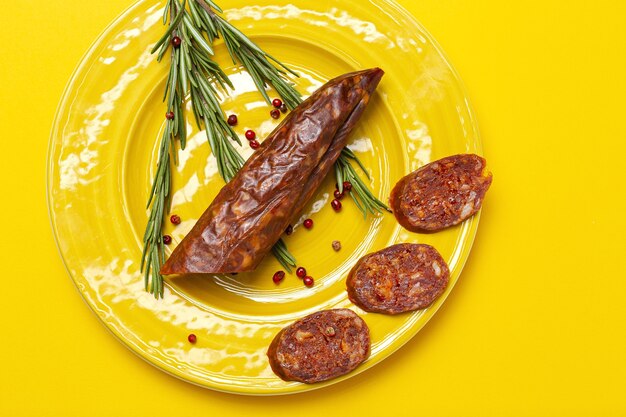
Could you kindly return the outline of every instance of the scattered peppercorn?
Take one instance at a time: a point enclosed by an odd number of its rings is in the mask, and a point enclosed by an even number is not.
[[[278,119],[280,116],[280,110],[276,109],[272,109],[270,112],[270,116],[274,119]]]
[[[274,274],[272,279],[275,284],[279,284],[285,277],[285,272],[281,270],[279,270]]]
[[[349,191],[351,191],[352,187],[352,184],[348,181],[344,181],[343,184],[343,189]]]
[[[308,218],[304,220],[303,225],[306,229],[311,229],[313,226],[313,220],[309,218]]]
[[[250,142],[249,140],[249,144],[252,149],[258,149],[260,145],[260,143],[259,142],[255,140],[251,140]]]
[[[179,225],[181,223],[181,219],[179,215],[174,214],[170,216],[170,222],[175,225]]]
[[[169,112],[167,112],[165,116],[167,120],[173,120],[175,118],[175,114],[171,111]]]
[[[169,245],[172,241],[172,239],[170,235],[164,235],[162,240],[165,245]]]
[[[286,104],[283,103],[280,107],[280,111],[283,113],[287,113],[288,109],[286,105]]]
[[[234,114],[230,114],[232,115],[229,115],[227,121],[228,125],[233,126],[237,125],[238,121],[238,117]]]
[[[293,233],[293,227],[290,223],[290,226],[289,224],[285,231],[285,234],[290,235]]]
[[[174,36],[171,41],[172,45],[176,48],[180,47],[180,46],[182,42],[181,38],[177,36]]]
[[[297,277],[302,278],[304,278],[306,275],[306,269],[303,267],[299,267],[296,269],[296,273]]]
[[[335,251],[339,251],[341,249],[341,245],[340,241],[336,240],[332,242],[332,247]]]
[[[340,200],[344,197],[344,193],[338,191],[340,190],[336,189],[333,194],[335,199]]]
[[[341,202],[337,199],[335,199],[331,201],[331,207],[337,212],[339,212],[341,210],[342,206]]]
[[[250,130],[246,130],[245,135],[246,139],[250,141],[255,139],[256,137],[256,133],[252,130],[248,129]]]
[[[192,333],[188,335],[188,341],[193,344],[195,344],[197,340],[197,339],[196,335]]]
[[[303,279],[303,283],[308,287],[309,287],[313,286],[314,282],[314,279],[310,276],[305,276]]]
[[[281,99],[277,98],[276,98],[272,100],[272,104],[275,108],[279,108],[281,107],[283,103]]]

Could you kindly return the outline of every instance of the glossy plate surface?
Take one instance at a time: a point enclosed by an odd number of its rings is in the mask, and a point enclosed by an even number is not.
[[[106,326],[134,352],[161,369],[190,382],[214,389],[244,394],[277,394],[307,391],[352,377],[382,361],[417,333],[441,305],[453,287],[468,256],[478,223],[478,215],[457,227],[436,234],[422,235],[403,231],[390,214],[365,220],[348,198],[339,214],[329,207],[335,180],[328,177],[286,242],[290,250],[315,279],[315,286],[307,289],[293,273],[278,287],[270,279],[280,265],[272,258],[267,258],[256,272],[232,276],[197,276],[167,280],[164,300],[156,300],[144,290],[139,266],[147,212],[145,206],[155,167],[157,146],[164,123],[165,105],[161,102],[168,63],[157,63],[149,51],[162,32],[162,2],[147,0],[136,3],[113,23],[94,44],[73,75],[60,105],[50,144],[48,185],[49,205],[53,227],[64,262],[81,295]],[[460,152],[481,153],[478,131],[462,85],[435,42],[413,18],[389,0],[306,1],[224,0],[225,16],[266,50],[300,73],[297,88],[307,96],[329,78],[354,70],[379,66],[387,72],[351,140],[351,146],[371,172],[371,187],[383,202],[398,179],[429,161]],[[371,329],[372,356],[353,373],[326,383],[312,385],[284,382],[272,373],[265,352],[274,335],[283,327],[314,311],[343,306],[360,313]],[[450,265],[451,282],[445,294],[429,309],[409,314],[390,316],[364,313],[349,302],[345,290],[345,275],[362,255],[399,242],[419,242],[434,245]],[[177,244],[223,185],[203,132],[190,122],[188,149],[179,153],[179,164],[175,169],[172,211],[184,219],[180,226],[165,226]],[[247,75],[231,63],[222,44],[216,44],[216,56],[237,88],[221,101],[225,112],[239,114],[238,135],[250,127],[263,139],[278,122],[269,117],[269,109]],[[316,223],[311,231],[301,228],[301,220],[310,216]],[[340,240],[343,248],[337,253],[330,247],[333,240]],[[199,337],[195,346],[186,342],[189,332]],[[245,146],[239,150],[246,157],[253,151]]]

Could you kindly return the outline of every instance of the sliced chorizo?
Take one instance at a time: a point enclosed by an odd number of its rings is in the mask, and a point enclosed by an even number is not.
[[[481,207],[485,195],[492,182],[492,174],[485,171],[486,161],[482,157],[472,154],[461,154],[448,157],[432,162],[405,176],[394,187],[390,196],[390,205],[397,220],[407,230],[415,232],[434,232],[458,224],[475,214]]]
[[[275,374],[287,381],[297,381],[305,383],[314,383],[328,380],[348,373],[368,358],[370,351],[370,338],[368,326],[357,314],[348,309],[332,309],[314,313],[296,321],[279,332],[272,341],[267,353],[271,367]]]
[[[362,257],[353,268],[349,274],[346,282],[348,295],[351,301],[364,310],[370,312],[389,314],[395,314],[422,309],[432,304],[444,291],[448,284],[449,278],[449,270],[447,264],[435,248],[429,245],[421,244],[402,243],[394,245]]]

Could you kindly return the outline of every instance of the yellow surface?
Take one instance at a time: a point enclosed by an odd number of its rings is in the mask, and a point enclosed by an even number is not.
[[[441,310],[413,340],[381,364],[350,380],[318,391],[286,397],[254,398],[215,393],[178,381],[138,359],[106,331],[82,301],[62,265],[50,232],[45,199],[45,172],[47,141],[56,105],[74,67],[93,40],[129,3],[113,0],[98,4],[70,0],[61,4],[25,2],[4,7],[1,20],[5,35],[0,73],[2,148],[3,235],[0,250],[6,273],[0,306],[2,330],[0,400],[0,415],[260,415],[431,415],[625,415],[623,376],[626,372],[625,302],[626,270],[622,260],[626,247],[625,203],[621,157],[626,151],[622,98],[626,90],[623,53],[625,5],[599,1],[587,7],[531,2],[505,6],[497,2],[441,1],[402,2],[441,44],[465,82],[481,128],[484,151],[494,175],[494,185],[487,196],[475,245],[459,282]]]

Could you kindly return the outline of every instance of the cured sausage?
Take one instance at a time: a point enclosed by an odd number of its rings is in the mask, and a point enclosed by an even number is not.
[[[374,68],[337,77],[325,84],[289,114],[265,140],[230,182],[225,185],[185,238],[179,244],[161,268],[161,274],[212,273],[224,273],[253,271],[276,242],[288,225],[299,213],[332,167],[346,143],[348,136],[367,105],[383,74],[382,69]]]
[[[390,196],[390,205],[397,220],[407,230],[415,232],[434,232],[455,225],[472,216],[481,208],[483,199],[492,181],[492,174],[485,172],[486,161],[482,157],[472,154],[461,154],[444,158],[430,163],[407,175],[398,182],[393,189]]]
[[[288,381],[297,381],[307,383],[321,382],[347,373],[353,370],[369,356],[370,350],[370,341],[369,330],[365,322],[350,309],[334,309],[317,312],[303,318],[286,327],[277,334],[270,345],[267,353],[272,370],[281,378]]]
[[[361,258],[349,273],[346,283],[349,299],[365,311],[389,314],[396,314],[426,308],[444,292],[449,280],[449,270],[447,264],[434,247],[424,244],[416,244],[405,243],[394,245]]]

